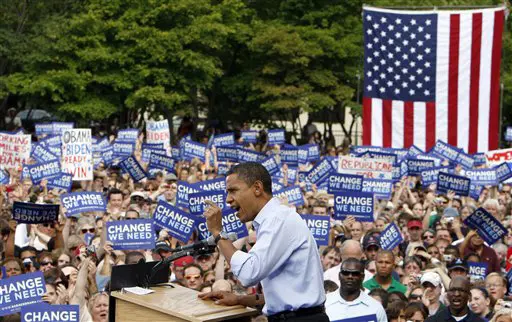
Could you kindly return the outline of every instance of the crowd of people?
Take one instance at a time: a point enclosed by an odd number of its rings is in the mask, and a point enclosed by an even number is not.
[[[329,245],[318,248],[324,277],[325,309],[331,321],[374,314],[379,321],[433,321],[440,318],[448,320],[512,322],[512,304],[509,300],[507,271],[512,264],[508,261],[512,244],[512,201],[511,186],[504,183],[484,188],[478,199],[458,196],[451,192],[445,194],[437,193],[434,185],[423,185],[419,176],[405,176],[394,184],[391,199],[380,199],[375,206],[373,222],[359,222],[351,215],[342,220],[335,219],[333,195],[313,185],[287,179],[288,164],[280,163],[283,176],[280,180],[283,186],[301,186],[305,205],[294,207],[283,197],[279,201],[300,213],[330,217]],[[206,159],[212,158],[214,162],[203,162],[198,159],[177,161],[174,171],[159,170],[137,183],[118,167],[101,164],[94,170],[94,180],[73,182],[71,192],[92,191],[102,193],[107,201],[107,212],[87,212],[67,217],[62,206],[58,221],[33,225],[18,223],[12,219],[12,208],[15,201],[38,203],[60,204],[60,195],[67,191],[48,188],[45,179],[37,186],[18,169],[8,169],[10,183],[0,185],[1,216],[0,220],[2,279],[37,271],[44,272],[46,292],[42,299],[49,304],[79,304],[81,321],[108,321],[110,277],[113,266],[160,260],[172,254],[172,249],[184,244],[164,229],[158,230],[155,248],[124,251],[114,250],[111,242],[106,241],[104,228],[107,222],[142,218],[151,219],[158,202],[162,200],[175,206],[178,187],[183,182],[192,184],[222,177],[213,147]],[[225,295],[217,303],[228,304],[230,296],[259,293],[260,285],[248,285],[234,276],[229,262],[220,251],[210,254],[182,257],[170,263],[169,281],[197,291],[201,294],[212,292]],[[481,206],[508,228],[508,234],[492,245],[487,245],[478,233],[465,225],[463,221]],[[391,223],[397,224],[404,241],[392,250],[382,250],[379,235]],[[265,143],[245,144],[236,132],[237,145],[279,158],[279,148]],[[258,242],[252,222],[247,222],[248,236],[237,240],[233,246],[247,253]],[[351,153],[347,146],[321,148],[322,157]],[[479,277],[471,274],[468,263],[487,263],[486,275]],[[145,137],[142,133],[137,140],[134,156],[144,166],[141,147]],[[21,317],[18,313],[4,316],[3,321],[16,321]],[[307,171],[314,166],[314,162],[299,165],[299,171]],[[195,231],[188,243],[193,243],[200,238]],[[286,237],[291,233],[284,228],[279,233]],[[315,261],[309,260],[299,265],[314,265]],[[254,320],[266,320],[263,314]]]

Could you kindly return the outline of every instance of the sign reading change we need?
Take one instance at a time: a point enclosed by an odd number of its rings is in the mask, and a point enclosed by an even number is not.
[[[96,192],[75,192],[77,193],[62,194],[61,197],[62,206],[66,209],[66,214],[68,217],[77,214],[93,211],[106,211],[106,204],[104,199],[102,193]]]
[[[114,250],[154,249],[155,245],[155,235],[153,227],[153,221],[150,219],[139,219],[136,220],[109,221],[106,226],[107,232],[107,240],[112,242]]]
[[[185,243],[190,239],[195,226],[195,215],[189,214],[170,204],[164,201],[159,201],[153,215],[154,224],[160,227],[168,230],[170,235]]]
[[[10,314],[20,312],[22,306],[38,303],[42,301],[41,296],[46,293],[46,288],[43,273],[41,272],[34,272],[36,273],[31,273],[14,276],[9,278],[0,280],[0,316],[4,316]]]
[[[374,220],[373,212],[374,208],[374,198],[372,193],[355,192],[347,191],[342,191],[334,194],[335,218],[338,219],[343,220],[349,215],[354,216],[357,221],[369,221],[373,222]]]

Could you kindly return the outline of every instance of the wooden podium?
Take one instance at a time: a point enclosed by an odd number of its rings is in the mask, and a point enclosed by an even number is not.
[[[252,316],[258,315],[258,312],[254,309],[241,306],[227,306],[217,305],[209,300],[202,300],[197,297],[198,292],[172,283],[173,288],[168,284],[164,285],[151,287],[155,292],[147,295],[137,295],[125,292],[115,291],[111,293],[111,307],[114,303],[115,317],[115,322],[138,321],[149,321],[153,322],[168,321],[191,321],[195,322],[232,321],[249,321]]]

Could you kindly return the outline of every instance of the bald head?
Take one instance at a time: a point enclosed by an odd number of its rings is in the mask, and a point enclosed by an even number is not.
[[[455,276],[451,281],[449,285],[449,289],[461,289],[467,292],[469,292],[470,288],[470,282],[468,279],[468,278],[461,276]]]
[[[363,257],[363,253],[361,248],[361,244],[357,241],[353,240],[347,240],[342,244],[341,249],[341,257],[342,261],[343,261],[349,258],[353,258],[360,259]]]

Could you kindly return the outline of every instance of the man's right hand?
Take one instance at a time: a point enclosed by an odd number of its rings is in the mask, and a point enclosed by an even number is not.
[[[200,294],[199,293],[198,297],[204,300],[210,299],[215,301],[215,304],[217,304],[229,306],[239,305],[238,296],[232,293],[223,291],[214,291],[216,292],[211,292]]]

